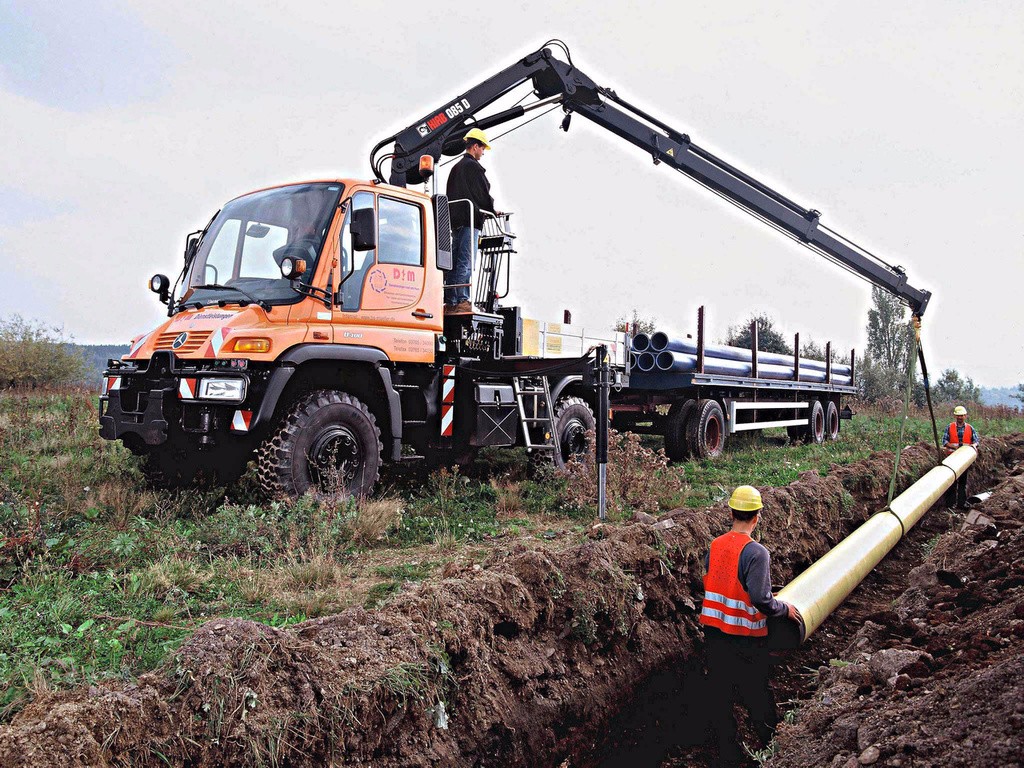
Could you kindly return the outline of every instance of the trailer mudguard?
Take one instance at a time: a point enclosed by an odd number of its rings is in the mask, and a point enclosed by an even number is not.
[[[252,427],[265,425],[271,420],[281,395],[290,379],[302,364],[322,361],[371,363],[376,368],[388,403],[390,429],[392,438],[391,459],[396,462],[401,457],[402,433],[402,410],[400,397],[392,382],[391,370],[384,365],[391,361],[382,350],[366,346],[352,345],[301,344],[291,349],[279,359],[279,366],[271,375],[261,404],[253,418]]]

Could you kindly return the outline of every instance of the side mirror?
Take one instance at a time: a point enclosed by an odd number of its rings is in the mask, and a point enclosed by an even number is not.
[[[374,250],[377,246],[375,211],[371,208],[364,208],[358,210],[354,210],[350,227],[353,251],[363,251]]]
[[[156,274],[149,280],[149,286],[150,290],[157,294],[161,303],[167,304],[169,300],[169,296],[170,282],[168,277],[162,274]]]
[[[306,272],[306,260],[292,257],[286,257],[282,259],[280,266],[282,276],[288,280],[296,279]]]

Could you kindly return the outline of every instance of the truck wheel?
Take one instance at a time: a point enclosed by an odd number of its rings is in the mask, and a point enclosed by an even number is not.
[[[258,452],[258,470],[261,487],[271,497],[298,498],[308,491],[327,498],[369,495],[378,479],[383,448],[375,419],[364,403],[352,396],[338,391],[322,390],[313,392],[300,399],[283,418],[274,433],[264,441]]]
[[[537,464],[549,464],[558,470],[563,470],[571,459],[578,456],[583,457],[589,454],[593,446],[588,432],[596,429],[596,419],[590,406],[583,399],[576,397],[563,397],[556,403],[553,424],[553,435],[556,451],[540,451],[535,453]]]
[[[825,434],[828,440],[834,441],[838,439],[840,430],[840,423],[838,407],[833,401],[828,401],[825,405]]]
[[[823,443],[825,436],[825,412],[820,400],[816,400],[811,401],[809,423],[804,429],[804,435],[807,442],[817,444]]]
[[[694,457],[701,459],[714,458],[722,453],[726,440],[724,413],[717,400],[703,399],[697,401],[687,427],[687,441],[690,452]]]
[[[665,452],[669,459],[674,462],[685,461],[690,455],[687,437],[688,424],[696,407],[696,400],[688,399],[684,401],[676,401],[671,407],[665,423],[664,442]]]

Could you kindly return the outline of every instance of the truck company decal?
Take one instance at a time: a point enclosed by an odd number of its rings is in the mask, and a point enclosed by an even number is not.
[[[237,432],[245,432],[249,431],[252,417],[252,411],[244,410],[236,410],[233,415],[231,426],[231,430]]]
[[[189,400],[196,399],[197,383],[197,378],[182,378],[179,383],[178,393],[180,399]]]
[[[441,435],[447,437],[451,437],[453,432],[454,401],[455,369],[455,365],[443,365],[443,372],[442,404],[441,421]]]

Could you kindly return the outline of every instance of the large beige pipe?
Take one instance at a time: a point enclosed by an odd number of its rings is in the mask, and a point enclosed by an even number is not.
[[[797,645],[811,635],[859,584],[896,544],[942,496],[976,459],[977,450],[963,445],[892,501],[888,508],[876,514],[801,574],[777,594],[778,599],[796,606],[804,620],[798,637],[796,624],[786,619],[771,621],[772,644],[785,647]]]

